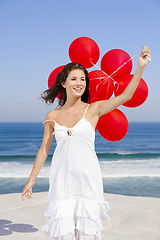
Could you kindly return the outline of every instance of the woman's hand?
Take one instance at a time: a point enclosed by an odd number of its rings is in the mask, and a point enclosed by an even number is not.
[[[21,193],[22,199],[23,202],[24,200],[24,194],[28,199],[32,198],[32,189],[35,183],[35,182],[36,181],[32,182],[29,181],[24,188],[22,194]]]
[[[138,67],[143,68],[147,65],[150,60],[146,57],[149,57],[151,60],[151,55],[150,51],[147,46],[144,46],[142,49],[142,51],[137,61],[138,65]]]

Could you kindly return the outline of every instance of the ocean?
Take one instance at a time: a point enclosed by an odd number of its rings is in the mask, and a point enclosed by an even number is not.
[[[95,145],[96,153],[98,157],[102,173],[104,192],[107,193],[118,194],[130,196],[160,197],[160,122],[129,122],[129,129],[127,135],[122,140],[115,142],[110,142],[101,137],[97,130],[96,132]],[[13,123],[0,123],[0,194],[15,193],[21,193],[29,178],[35,159],[37,153],[41,145],[43,134],[43,122],[32,122],[28,123],[22,122]],[[49,177],[51,160],[56,146],[56,142],[54,137],[51,147],[49,155],[37,177],[33,189],[33,193],[36,192],[48,191],[49,187]]]

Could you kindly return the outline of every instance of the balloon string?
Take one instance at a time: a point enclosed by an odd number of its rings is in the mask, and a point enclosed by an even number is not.
[[[101,84],[104,80],[104,82],[104,83],[108,81],[107,80],[108,78],[112,79],[113,82],[117,82],[111,77],[113,75],[118,71],[126,64],[130,61],[136,56],[140,53],[137,53],[128,60],[124,63],[118,68],[110,75],[109,75],[102,70],[95,64],[90,60],[90,63],[97,68],[107,76],[103,81],[102,79],[101,82],[97,84],[96,88],[96,92],[100,83]],[[108,96],[108,88],[109,84],[108,82],[107,89],[107,94]],[[94,98],[91,100],[95,99],[95,96],[96,97],[98,93],[94,96]],[[119,84],[117,81],[118,86],[119,88]],[[94,79],[96,79],[95,77]],[[106,97],[107,100],[107,96]]]
[[[105,75],[107,76],[107,78],[105,77],[99,77],[104,79],[105,80],[101,80],[101,82],[96,85],[96,91],[97,91],[99,90],[97,90],[100,84],[102,83],[103,84],[107,83],[106,100],[108,97],[108,93],[109,81],[107,81],[108,77],[108,73],[107,75],[103,70],[100,70],[98,66],[95,64],[94,66],[98,69]],[[92,100],[96,99],[95,98],[98,94],[98,92],[97,92],[96,96],[95,94]],[[111,76],[110,79],[114,82],[115,81]],[[92,64],[92,65],[94,64],[90,61]],[[94,79],[96,79],[95,77]]]
[[[94,64],[90,61],[92,65],[99,69],[101,72],[107,76],[107,79],[106,77],[102,77],[101,78],[105,79],[103,80],[98,84],[97,83],[96,90],[97,90],[98,85],[103,82],[103,81],[106,82],[108,81],[106,81],[108,78],[112,79],[113,83],[114,82],[116,81],[111,77],[112,73],[110,76],[102,70],[95,64]],[[91,78],[94,79],[99,79],[100,77],[98,78]]]
[[[140,53],[137,53],[133,56],[123,64],[110,75],[106,74],[103,70],[100,69],[105,75],[107,75],[106,81],[109,77],[110,78],[114,81],[115,81],[111,76],[113,75],[126,64],[136,56]],[[91,64],[99,69],[99,67],[96,65],[91,61],[90,62]]]
[[[109,81],[107,81],[108,77],[108,73],[107,75],[103,70],[99,69],[99,67],[95,64],[94,64],[90,61],[92,65],[93,65],[105,75],[107,76],[107,78],[105,77],[92,78],[89,80],[95,79],[93,80],[97,79],[101,79],[101,80],[96,86],[96,92],[97,92],[92,99],[92,101],[95,99],[98,94],[98,88],[101,83],[103,84],[107,83],[107,89],[105,98],[107,99],[108,97],[108,93]],[[110,79],[114,82],[115,81],[111,76]]]
[[[102,72],[108,77],[109,75],[104,72],[104,71],[99,69],[99,68],[95,63],[95,65],[90,61],[92,65],[93,65]],[[115,81],[111,76],[110,78],[114,81]],[[104,78],[104,77],[103,76],[103,78]]]

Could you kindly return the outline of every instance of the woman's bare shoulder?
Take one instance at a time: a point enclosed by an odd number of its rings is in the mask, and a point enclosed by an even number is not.
[[[57,110],[55,109],[56,110],[52,110],[47,113],[45,118],[45,122],[46,120],[49,121],[50,120],[51,121],[50,124],[52,122],[53,124],[53,122],[55,119],[56,113],[57,115]],[[52,120],[53,120],[53,121],[52,121]]]

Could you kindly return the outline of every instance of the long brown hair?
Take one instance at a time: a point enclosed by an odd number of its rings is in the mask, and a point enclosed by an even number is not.
[[[66,93],[66,89],[62,86],[62,83],[64,83],[70,72],[71,71],[75,69],[79,69],[83,71],[85,75],[86,83],[86,87],[84,92],[82,96],[81,95],[81,99],[83,102],[90,103],[89,88],[89,82],[88,71],[80,64],[72,62],[73,63],[67,63],[69,64],[65,65],[61,72],[59,72],[56,78],[56,82],[55,83],[51,88],[46,90],[41,94],[41,98],[45,100],[45,103],[52,104],[54,101],[57,95],[60,93],[59,105],[62,106],[65,104],[67,97]]]

